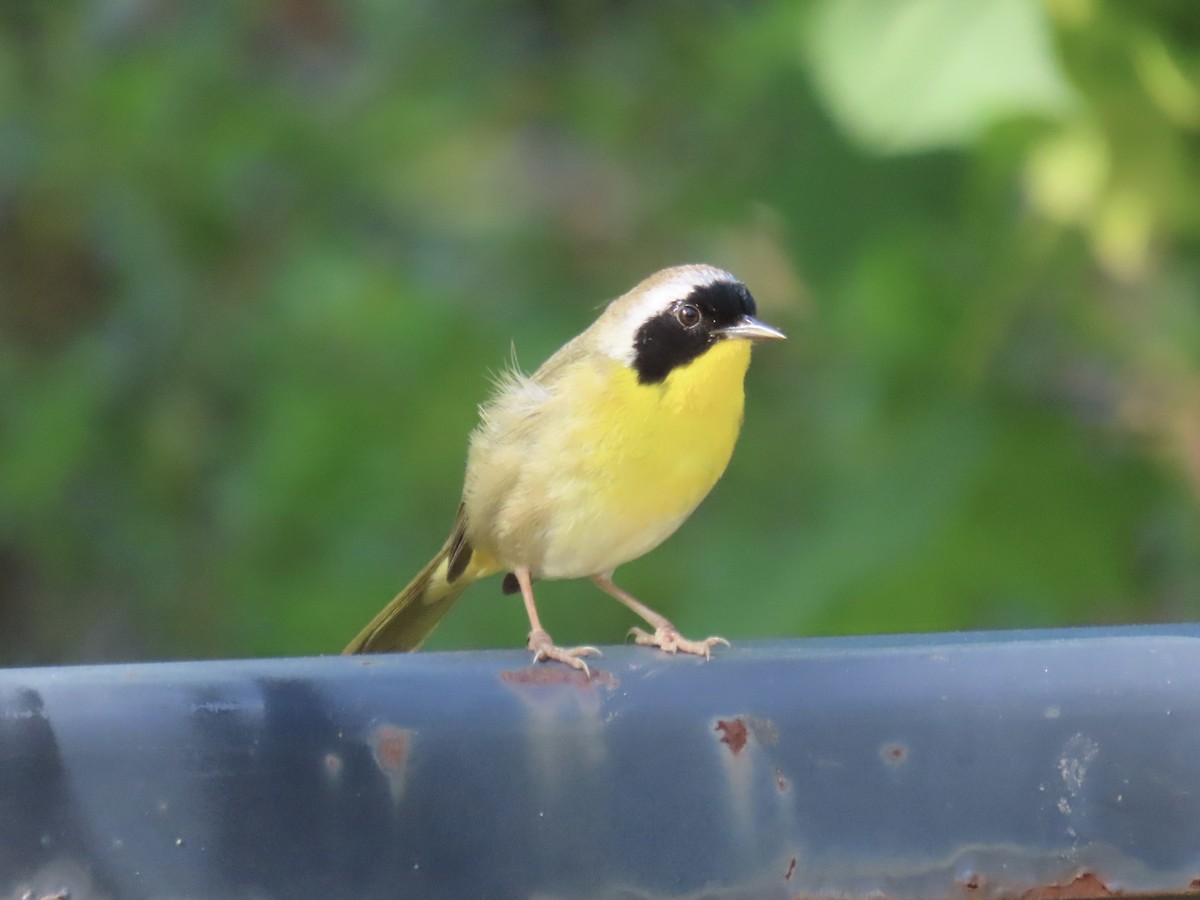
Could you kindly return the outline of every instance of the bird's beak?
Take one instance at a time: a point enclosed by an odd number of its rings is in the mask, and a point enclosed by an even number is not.
[[[757,341],[786,339],[786,335],[779,330],[749,315],[744,315],[738,321],[731,325],[720,329],[718,333],[727,338],[753,340]]]

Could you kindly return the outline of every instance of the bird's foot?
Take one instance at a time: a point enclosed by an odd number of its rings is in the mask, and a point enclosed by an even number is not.
[[[730,647],[729,641],[721,637],[711,636],[703,640],[692,640],[682,637],[672,624],[656,628],[653,634],[637,627],[631,628],[629,634],[633,636],[635,644],[656,647],[673,654],[679,652],[694,654],[710,659],[712,647],[721,646]]]
[[[536,629],[530,633],[527,646],[534,654],[534,662],[553,660],[564,663],[576,669],[583,671],[586,677],[590,678],[590,669],[581,657],[602,655],[598,648],[591,646],[581,646],[566,648],[556,646],[547,632],[541,629]]]

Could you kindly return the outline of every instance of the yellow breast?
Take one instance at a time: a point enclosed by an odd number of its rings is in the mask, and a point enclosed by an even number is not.
[[[607,360],[581,371],[569,391],[574,409],[572,427],[563,429],[555,453],[555,471],[544,481],[547,518],[540,573],[545,578],[574,578],[604,572],[648,552],[676,530],[713,487],[726,468],[740,430],[744,402],[743,383],[750,356],[749,341],[721,341],[691,363],[672,371],[661,384],[642,385],[629,367]]]

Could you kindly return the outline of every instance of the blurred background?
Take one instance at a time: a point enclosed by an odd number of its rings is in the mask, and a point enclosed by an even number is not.
[[[747,423],[727,476],[678,535],[617,578],[694,636],[752,637],[1186,620],[1200,617],[1200,27],[1193,2],[1054,0],[590,3],[276,0],[229,4],[148,0],[0,5],[0,664],[337,652],[439,547],[454,517],[474,410],[513,346],[527,371],[592,321],[600,305],[661,266],[703,260],[735,271],[791,341],[759,349],[747,381]],[[542,618],[559,642],[619,643],[633,617],[586,582],[542,585]],[[428,646],[521,646],[528,627],[518,599],[501,597],[498,577],[469,591]]]

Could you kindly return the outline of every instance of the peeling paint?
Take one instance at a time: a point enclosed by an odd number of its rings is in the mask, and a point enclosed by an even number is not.
[[[11,897],[15,900],[108,900],[109,895],[98,888],[85,868],[72,860],[63,858],[53,861],[42,868],[28,881],[19,885],[9,894],[0,893],[1,897]],[[4,884],[0,883],[0,892]]]
[[[762,716],[746,715],[744,720],[755,739],[761,746],[768,747],[776,746],[779,742],[779,729],[773,720]]]
[[[1058,763],[1058,768],[1065,787],[1069,795],[1076,796],[1082,789],[1089,765],[1093,762],[1099,753],[1099,748],[1095,741],[1083,735],[1077,733],[1068,740]]]
[[[196,702],[191,705],[191,711],[195,713],[216,714],[246,712],[262,713],[264,707],[262,702],[246,703],[242,702],[213,700],[215,701]]]
[[[1066,792],[1056,800],[1056,807],[1063,816],[1070,818],[1075,814],[1074,804],[1083,790],[1089,767],[1099,754],[1099,747],[1095,740],[1080,733],[1076,733],[1068,739],[1057,762],[1057,767]],[[1074,824],[1069,824],[1066,830],[1070,836],[1076,837],[1077,833]]]

